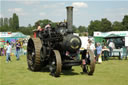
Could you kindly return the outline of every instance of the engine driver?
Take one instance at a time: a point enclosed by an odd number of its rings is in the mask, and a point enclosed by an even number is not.
[[[47,24],[45,27],[45,29],[50,28],[51,28],[51,24]]]
[[[37,26],[37,31],[43,31],[44,29],[44,25],[45,24],[41,23]]]
[[[41,23],[39,25],[38,23],[37,30],[37,36],[40,38],[42,38],[42,35],[41,34],[44,29],[44,25],[45,24]]]

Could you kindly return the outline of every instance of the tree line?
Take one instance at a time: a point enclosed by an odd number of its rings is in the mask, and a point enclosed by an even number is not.
[[[73,27],[73,32],[78,33],[81,35],[85,35],[86,37],[87,33],[87,31],[89,35],[92,36],[93,36],[93,32],[96,31],[106,32],[113,31],[128,31],[128,15],[125,15],[121,22],[117,21],[113,22],[113,23],[106,18],[101,18],[103,19],[99,20],[90,21],[90,24],[87,26],[89,27],[81,26],[76,27],[75,25],[73,25],[72,29]],[[51,23],[52,27],[56,28],[57,26],[57,22],[52,22],[51,20],[45,19],[36,21],[34,25],[33,26],[30,24],[29,23],[27,27],[21,26],[20,28],[19,23],[19,18],[17,14],[15,12],[12,17],[8,18],[5,18],[1,17],[0,20],[0,32],[21,32],[27,35],[31,35],[34,33],[32,32],[35,28],[36,29],[38,23],[43,23],[45,25],[49,23]]]
[[[29,23],[27,27],[21,26],[20,28],[19,23],[19,18],[17,14],[15,13],[13,13],[13,16],[9,18],[4,17],[6,18],[1,17],[0,20],[0,32],[21,32],[27,35],[32,35],[33,25],[32,27]]]
[[[113,23],[106,18],[102,18],[101,20],[97,20],[91,21],[89,26],[88,27],[88,31],[90,35],[93,35],[93,32],[96,31],[106,32],[113,31],[128,31],[128,15],[125,15],[121,22],[117,21],[114,21]]]
[[[16,14],[15,12],[12,17],[8,18],[4,17],[6,18],[0,18],[0,31],[3,31],[1,32],[6,31],[15,31],[19,29],[19,19],[17,15]]]

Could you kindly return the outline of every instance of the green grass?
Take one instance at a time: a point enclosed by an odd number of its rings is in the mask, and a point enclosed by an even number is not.
[[[12,62],[8,63],[5,63],[5,56],[0,56],[0,85],[128,85],[128,60],[113,60],[105,61],[101,64],[96,64],[96,68],[95,72],[93,76],[89,76],[85,74],[81,74],[81,70],[82,71],[80,66],[77,66],[73,67],[72,71],[63,71],[63,73],[61,73],[61,77],[57,78],[53,77],[48,74],[50,73],[46,71],[44,72],[34,72],[30,71],[27,69],[26,56],[21,56],[21,60],[17,62],[15,56],[12,57]]]

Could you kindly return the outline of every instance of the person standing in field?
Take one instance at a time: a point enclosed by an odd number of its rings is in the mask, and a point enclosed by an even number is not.
[[[96,61],[98,61],[99,56],[101,56],[102,50],[102,45],[101,47],[100,43],[97,43],[96,51],[97,51]]]
[[[17,39],[16,46],[16,59],[19,60],[20,58],[19,54],[20,52],[21,45],[19,41]]]
[[[11,56],[10,58],[11,50],[11,46],[7,40],[6,52],[6,62],[9,63],[7,62],[11,61]]]
[[[96,50],[94,43],[93,45],[92,40],[88,39],[88,43],[87,48],[92,50],[94,54],[95,48]]]
[[[109,46],[110,54],[110,58],[112,55],[113,50],[115,47],[115,42],[114,44],[113,40],[111,40],[108,46]]]

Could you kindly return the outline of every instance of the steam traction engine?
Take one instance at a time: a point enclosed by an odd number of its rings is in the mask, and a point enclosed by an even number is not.
[[[88,49],[90,56],[85,58],[86,64],[87,65],[83,65],[82,64],[82,60],[81,59],[77,59],[76,57],[81,46],[81,41],[79,37],[74,35],[73,36],[72,29],[72,13],[73,7],[67,7],[67,24],[65,23],[60,23],[58,27],[59,28],[53,29],[55,28],[48,28],[43,31],[39,33],[39,38],[31,38],[28,40],[27,51],[27,58],[28,68],[33,71],[39,71],[43,68],[47,66],[48,66],[51,74],[56,77],[60,76],[61,71],[62,69],[66,69],[67,70],[72,68],[72,66],[73,66],[82,65],[83,71],[84,71],[91,75],[93,74],[95,67],[93,51],[92,53],[91,50]],[[84,70],[86,67],[86,71]]]

